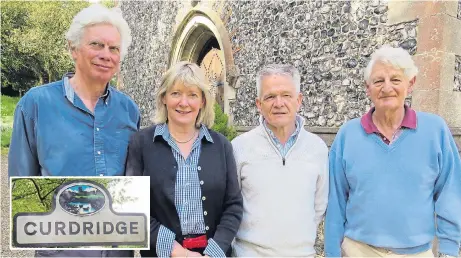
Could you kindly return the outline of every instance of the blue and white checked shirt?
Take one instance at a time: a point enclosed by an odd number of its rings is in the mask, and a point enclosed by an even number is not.
[[[300,131],[303,126],[303,122],[302,119],[304,119],[300,116],[296,116],[296,128],[292,135],[289,137],[288,141],[284,144],[281,143],[271,130],[267,127],[266,120],[263,119],[262,123],[266,131],[270,137],[272,141],[272,142],[279,152],[284,160],[288,152],[294,144]]]
[[[154,141],[156,136],[161,135],[170,146],[178,166],[175,188],[175,205],[180,220],[182,235],[197,234],[206,234],[204,217],[204,213],[201,199],[202,197],[198,172],[201,168],[197,165],[200,155],[202,137],[213,144],[213,140],[210,135],[207,128],[203,125],[200,127],[199,135],[192,145],[192,150],[185,160],[175,142],[170,135],[167,124],[164,123],[156,126],[154,134]],[[175,239],[175,233],[161,225],[159,231],[156,246],[158,257],[171,257],[173,243]],[[210,257],[225,257],[225,253],[214,240],[210,238],[207,246],[203,252]]]

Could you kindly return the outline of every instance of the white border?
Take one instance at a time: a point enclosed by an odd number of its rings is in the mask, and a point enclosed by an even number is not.
[[[146,224],[147,228],[147,248],[117,248],[97,247],[99,246],[91,247],[69,248],[50,248],[42,247],[44,248],[35,247],[27,248],[13,247],[12,244],[13,223],[12,212],[12,188],[11,190],[12,183],[12,179],[29,178],[34,178],[43,179],[47,178],[56,179],[62,178],[75,180],[82,179],[94,179],[102,177],[100,176],[67,176],[69,177],[61,176],[10,176],[9,179],[9,186],[8,184],[9,192],[10,203],[9,212],[9,222],[10,226],[9,231],[9,246],[10,250],[26,250],[30,251],[35,250],[53,250],[57,251],[64,250],[113,250],[111,251],[120,250],[150,250],[150,209],[148,209],[148,214],[145,214],[147,218]],[[104,176],[104,179],[114,179],[133,178],[137,178],[142,177],[146,180],[150,181],[150,176]],[[149,199],[149,208],[150,206],[150,197]],[[150,194],[150,188],[149,191]]]

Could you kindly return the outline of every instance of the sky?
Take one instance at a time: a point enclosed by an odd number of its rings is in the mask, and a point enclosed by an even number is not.
[[[149,200],[150,198],[150,181],[149,177],[135,177],[131,177],[131,183],[120,182],[116,185],[108,189],[112,196],[116,195],[123,187],[125,190],[125,196],[135,197],[137,200],[133,202],[127,202],[121,205],[113,203],[113,207],[114,211],[119,212],[138,212],[146,214],[149,218],[150,204]],[[127,176],[122,178],[128,178]]]

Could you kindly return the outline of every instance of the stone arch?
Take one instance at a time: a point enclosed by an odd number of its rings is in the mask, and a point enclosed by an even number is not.
[[[187,13],[177,28],[173,38],[172,47],[170,51],[168,66],[170,67],[174,64],[180,61],[188,61],[196,63],[200,65],[201,61],[208,58],[207,54],[214,50],[220,50],[218,55],[222,61],[222,84],[218,86],[221,91],[222,102],[220,104],[226,114],[230,115],[229,101],[235,99],[235,86],[239,74],[237,68],[234,63],[232,48],[228,33],[218,14],[209,8],[197,5]],[[231,115],[229,120],[232,121]]]

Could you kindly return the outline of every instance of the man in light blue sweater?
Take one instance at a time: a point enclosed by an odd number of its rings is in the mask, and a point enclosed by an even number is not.
[[[418,70],[415,66],[409,54],[403,49],[384,46],[373,54],[370,62],[365,70],[366,92],[375,106],[361,118],[353,119],[342,126],[330,150],[330,191],[325,226],[325,252],[328,257],[349,256],[383,257],[396,255],[415,256],[433,256],[431,250],[432,239],[437,236],[440,256],[458,256],[461,237],[461,162],[457,147],[447,125],[442,118],[433,114],[416,112],[404,104],[405,98],[412,90]]]

